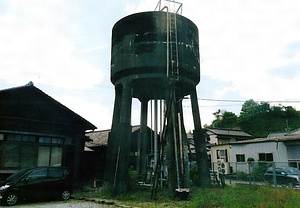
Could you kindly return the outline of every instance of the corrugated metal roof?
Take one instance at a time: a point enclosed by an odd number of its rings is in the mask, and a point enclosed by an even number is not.
[[[277,137],[284,136],[295,135],[299,135],[300,133],[300,129],[295,129],[295,130],[288,132],[279,132],[271,133],[267,136],[270,137]]]
[[[233,144],[243,144],[256,143],[269,142],[273,141],[274,142],[281,142],[296,141],[300,141],[300,134],[296,135],[280,136],[275,137],[259,138],[248,140],[241,141],[230,143]]]
[[[111,129],[106,130],[97,131],[86,133],[86,136],[90,138],[93,141],[87,142],[86,143],[86,147],[92,147],[103,146],[107,146],[108,140],[108,136]],[[140,129],[140,126],[138,125],[136,126],[132,126],[132,132],[134,132],[139,129]]]
[[[291,135],[296,135],[300,134],[300,128],[295,130],[294,130],[289,133]]]
[[[86,143],[86,147],[91,147],[102,146],[106,146],[108,141],[108,135],[111,130],[109,129],[110,130],[96,131],[88,133],[86,133],[86,136],[90,138],[93,141],[87,142]]]
[[[252,135],[246,133],[240,130],[227,129],[217,128],[207,128],[205,129],[206,133],[211,134],[221,135],[228,136],[247,137],[252,137]]]
[[[268,138],[277,137],[284,136],[287,134],[285,133],[271,133],[266,137]]]

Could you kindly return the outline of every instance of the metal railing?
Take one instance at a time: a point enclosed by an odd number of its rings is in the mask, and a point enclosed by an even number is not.
[[[220,181],[220,176],[226,179],[225,180],[226,184],[238,184],[261,185],[270,185],[276,187],[280,187],[284,186],[296,188],[299,188],[299,183],[300,171],[296,168],[290,167],[288,162],[262,162],[252,161],[250,162],[237,162],[215,163],[211,163],[211,173],[217,173]]]
[[[182,3],[178,2],[174,0],[160,0],[156,6],[154,10],[155,11],[160,11],[164,10],[165,7],[169,8],[169,11],[177,14],[182,14]],[[170,10],[171,9],[173,10]]]

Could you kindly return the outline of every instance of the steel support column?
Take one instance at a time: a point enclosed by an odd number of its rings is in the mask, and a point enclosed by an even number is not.
[[[126,192],[127,188],[128,176],[128,168],[131,139],[131,133],[132,129],[131,124],[131,117],[132,95],[132,82],[127,82],[122,85],[121,94],[119,90],[116,90],[116,95],[115,108],[111,133],[109,137],[107,157],[106,164],[106,179],[109,185],[112,189],[112,194],[120,194]]]
[[[121,106],[122,94],[122,85],[116,85],[115,88],[115,95],[114,108],[113,115],[111,132],[109,133],[108,140],[107,150],[106,154],[105,171],[104,180],[108,182],[109,184],[113,184],[114,177],[113,173],[116,166],[117,156],[118,155],[119,141],[115,139],[113,135],[115,135],[118,133],[117,131],[119,123],[120,117]]]
[[[147,157],[148,151],[147,153],[148,147],[148,141],[147,124],[148,100],[141,100],[141,107],[140,126],[140,134],[138,144],[138,163],[137,163],[139,175],[144,179],[146,179],[147,169]]]
[[[194,122],[194,130],[193,135],[197,162],[199,179],[200,183],[199,185],[202,187],[207,187],[211,185],[211,180],[210,176],[208,159],[206,147],[206,143],[204,134],[203,130],[201,126],[200,112],[199,111],[198,100],[196,91],[196,87],[190,94],[192,109],[193,118]]]

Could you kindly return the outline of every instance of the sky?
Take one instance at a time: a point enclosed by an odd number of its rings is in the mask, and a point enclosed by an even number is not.
[[[114,97],[114,87],[110,80],[111,31],[114,24],[123,17],[135,13],[154,10],[158,1],[150,0],[84,0],[0,0],[0,90],[24,85],[32,81],[35,86],[95,125],[101,130],[111,128]],[[233,112],[239,114],[243,102],[227,102],[231,100],[280,101],[282,102],[271,102],[271,105],[290,105],[300,111],[300,0],[182,0],[182,15],[188,18],[196,24],[199,31],[201,80],[197,88],[202,124],[210,124],[214,118],[213,113],[219,109]],[[186,98],[183,102],[185,126],[187,130],[193,130],[190,101]],[[134,99],[132,111],[132,125],[139,124],[140,103]]]

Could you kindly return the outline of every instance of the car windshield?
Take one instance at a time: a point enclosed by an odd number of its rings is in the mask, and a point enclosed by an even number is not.
[[[16,172],[7,178],[6,181],[15,181],[16,180],[30,169],[23,169],[16,171]]]
[[[297,168],[286,168],[285,170],[287,174],[292,175],[298,175],[300,172]]]

